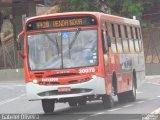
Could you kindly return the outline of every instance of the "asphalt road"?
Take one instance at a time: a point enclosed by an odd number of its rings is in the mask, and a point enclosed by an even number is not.
[[[57,103],[55,106],[55,112],[52,114],[44,114],[44,113],[41,106],[41,101],[28,101],[26,97],[25,90],[25,86],[23,82],[15,81],[13,82],[0,82],[0,112],[1,116],[0,119],[2,119],[2,115],[11,114],[24,114],[22,115],[31,114],[38,114],[38,117],[34,119],[38,119],[43,120],[43,119],[64,120],[148,120],[147,118],[148,114],[156,112],[155,114],[157,114],[157,109],[159,112],[160,106],[160,85],[156,84],[148,83],[144,83],[137,91],[137,99],[135,102],[119,103],[118,104],[116,96],[114,99],[115,101],[115,105],[114,108],[110,109],[104,109],[101,101],[88,102],[86,106],[74,107],[69,107],[67,103]],[[144,119],[141,119],[143,115]],[[151,120],[153,119],[148,119]]]

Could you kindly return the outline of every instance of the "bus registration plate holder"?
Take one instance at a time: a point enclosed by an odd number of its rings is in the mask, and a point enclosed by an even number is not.
[[[58,90],[58,92],[71,92],[71,88],[69,87],[59,87]]]

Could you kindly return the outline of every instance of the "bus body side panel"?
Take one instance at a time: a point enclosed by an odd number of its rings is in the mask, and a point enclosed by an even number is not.
[[[111,54],[109,54],[109,63],[106,67],[106,71],[108,75],[107,79],[112,83],[112,77],[114,71],[116,73],[117,81],[117,93],[120,93],[132,90],[133,76],[133,70],[135,70],[136,71],[137,85],[138,86],[142,83],[145,78],[145,73],[144,60],[143,53],[136,52],[132,53],[133,52],[125,53],[112,53],[112,51],[111,50]],[[107,15],[105,16],[106,22],[110,23],[124,25],[133,26],[135,27],[140,26],[138,21],[125,19],[126,18],[114,18],[113,16]],[[112,38],[112,30],[111,26],[106,26],[108,27],[108,31],[112,42],[112,39],[116,39],[118,33],[117,29],[115,32],[116,36],[115,38]],[[124,31],[121,29],[123,33],[121,33],[121,39],[125,39],[124,36]],[[129,43],[130,45],[130,41],[129,39]],[[116,43],[111,43],[114,44]],[[129,46],[124,46],[127,47]],[[112,49],[112,45],[111,48]],[[141,46],[142,48],[142,45]]]
[[[120,69],[121,73],[122,77],[121,75],[122,81],[122,85],[120,86],[121,88],[122,89],[118,92],[122,93],[120,92],[125,92],[131,90],[132,88],[132,76],[133,78],[132,73],[133,73],[132,70],[132,60],[133,54],[120,54]]]

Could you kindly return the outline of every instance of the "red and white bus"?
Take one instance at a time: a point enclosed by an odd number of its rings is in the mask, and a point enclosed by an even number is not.
[[[71,12],[69,13],[61,13],[32,17],[27,20],[23,31],[18,37],[23,36],[23,40],[19,38],[19,52],[24,60],[24,67],[27,96],[30,101],[41,100],[43,109],[45,113],[53,112],[55,103],[62,102],[68,102],[70,106],[85,105],[87,101],[95,100],[99,99],[103,101],[104,106],[107,108],[113,107],[113,101],[112,96],[117,95],[119,102],[128,101],[134,101],[136,98],[136,88],[142,83],[145,78],[145,68],[143,48],[141,30],[139,21],[97,12]]]

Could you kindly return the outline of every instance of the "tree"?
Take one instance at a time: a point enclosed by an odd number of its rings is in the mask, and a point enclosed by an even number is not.
[[[89,4],[89,2],[92,0],[57,0],[54,2],[60,6],[60,11],[63,12],[80,11],[92,10],[90,9],[92,9]]]
[[[11,13],[11,8],[4,8],[0,10],[0,46],[2,41],[1,40],[1,33],[2,29],[3,21],[4,18],[9,17],[9,16]]]
[[[1,33],[3,21],[3,16],[0,10],[0,46],[2,44],[1,37]]]
[[[59,11],[64,12],[79,11],[97,11],[106,12],[107,10],[107,0],[55,0],[55,4],[58,4],[59,5],[61,10]]]
[[[78,11],[98,11],[106,13],[109,13],[110,10],[111,14],[118,15],[126,17],[131,17],[135,15],[139,17],[141,17],[143,10],[143,5],[141,0],[56,0],[56,4],[59,4],[60,6],[61,12]]]
[[[113,0],[109,2],[109,8],[112,14],[118,15],[126,17],[130,17],[135,16],[141,17],[143,12],[143,4],[141,3],[144,3],[140,0]]]

